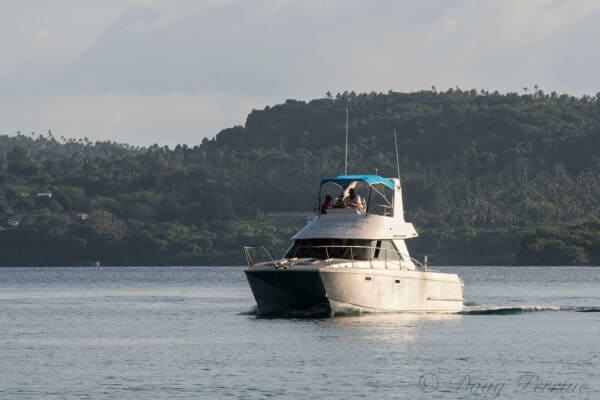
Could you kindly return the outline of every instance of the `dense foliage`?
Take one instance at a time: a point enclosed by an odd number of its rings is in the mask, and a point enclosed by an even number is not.
[[[598,264],[598,226],[593,220],[600,217],[600,96],[579,98],[538,92],[525,95],[456,90],[443,92],[425,91],[414,93],[362,94],[346,93],[307,102],[288,100],[283,104],[250,113],[245,125],[222,130],[213,140],[205,139],[200,146],[134,148],[114,143],[57,139],[50,133],[43,136],[0,136],[0,265],[90,264],[97,260],[105,264],[238,264],[242,262],[241,244],[263,242],[267,247],[284,248],[291,233],[306,221],[301,218],[273,218],[266,214],[279,211],[311,211],[315,206],[319,179],[343,173],[344,129],[346,106],[350,108],[350,173],[375,173],[396,176],[393,131],[397,132],[406,216],[420,230],[421,238],[408,242],[414,255],[431,254],[437,264]]]
[[[562,227],[548,226],[539,227],[533,234],[528,235],[524,238],[519,259],[521,263],[536,265],[600,265],[600,221],[596,220]]]

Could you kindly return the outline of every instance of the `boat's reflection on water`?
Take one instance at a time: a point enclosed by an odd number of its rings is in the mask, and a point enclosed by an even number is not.
[[[336,316],[327,320],[332,326],[340,329],[344,329],[370,339],[398,342],[405,342],[414,340],[418,336],[418,332],[427,325],[442,323],[442,324],[456,322],[460,321],[463,317],[462,315],[449,313],[363,313],[355,315]]]
[[[331,315],[325,316],[312,314],[306,310],[287,313],[283,315],[271,316],[257,316],[255,307],[251,312],[241,314],[246,315],[254,315],[257,320],[268,321],[268,326],[281,328],[281,326],[291,325],[296,327],[302,326],[301,332],[312,332],[308,335],[315,335],[325,340],[334,339],[340,343],[356,343],[366,341],[388,345],[393,344],[395,349],[401,351],[406,348],[403,346],[413,343],[425,332],[435,332],[440,333],[448,331],[451,327],[462,321],[466,316],[456,313],[395,313],[373,312],[360,312]]]

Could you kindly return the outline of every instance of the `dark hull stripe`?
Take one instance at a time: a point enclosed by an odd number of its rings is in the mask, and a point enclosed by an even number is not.
[[[308,271],[289,270],[285,271],[271,270],[256,270],[248,269],[245,273],[257,304],[257,314],[261,316],[328,316],[332,313],[318,270]]]

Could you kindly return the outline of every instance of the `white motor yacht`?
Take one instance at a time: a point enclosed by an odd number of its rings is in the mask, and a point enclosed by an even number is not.
[[[245,272],[256,302],[258,315],[278,315],[304,311],[328,315],[352,312],[457,312],[463,308],[463,283],[457,274],[436,272],[410,257],[404,240],[418,236],[414,226],[404,220],[402,193],[399,179],[382,177],[377,175],[342,175],[321,181],[319,200],[327,194],[333,198],[343,195],[346,200],[345,205],[338,208],[323,207],[320,214],[292,237],[293,243],[283,257],[275,257],[265,248],[253,246],[243,247],[249,265]],[[266,261],[256,262],[256,250],[264,251]],[[358,201],[348,201],[351,191],[358,195]]]

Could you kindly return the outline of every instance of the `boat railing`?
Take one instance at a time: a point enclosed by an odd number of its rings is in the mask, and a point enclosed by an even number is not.
[[[244,254],[249,268],[255,264],[259,262],[267,262],[271,263],[276,267],[278,267],[276,260],[281,258],[283,256],[283,252],[277,250],[265,248],[264,246],[260,245],[253,245],[249,246],[243,246]]]
[[[406,259],[410,259],[416,268],[427,271],[427,266],[418,260],[406,254],[401,254],[395,251],[375,246],[343,245],[295,246],[292,253],[284,257],[283,252],[277,250],[265,248],[263,245],[254,245],[252,246],[244,246],[243,248],[248,267],[251,267],[257,263],[269,263],[277,268],[284,267],[282,261],[287,265],[292,266],[296,260],[309,259],[323,260],[330,265],[340,260],[349,261],[352,268],[364,268],[357,264],[360,262],[368,262],[370,268],[374,268],[373,262],[384,262],[384,269],[402,269],[409,270],[413,269],[406,266]],[[373,256],[378,253],[378,257]]]
[[[410,258],[415,265],[425,271],[428,271],[428,266],[422,262],[417,259],[413,257],[410,257]]]
[[[324,259],[330,266],[334,261],[339,262],[340,259],[350,261],[352,268],[361,268],[356,263],[363,262],[368,262],[370,267],[373,268],[373,262],[384,262],[384,269],[396,268],[409,270],[413,269],[406,266],[406,259],[411,260],[415,266],[420,267],[424,270],[427,269],[422,263],[406,254],[401,254],[396,251],[374,246],[344,245],[322,245],[318,246],[297,246],[293,248],[293,252],[289,258],[293,259],[300,258],[313,258]],[[377,253],[378,257],[373,256]]]

